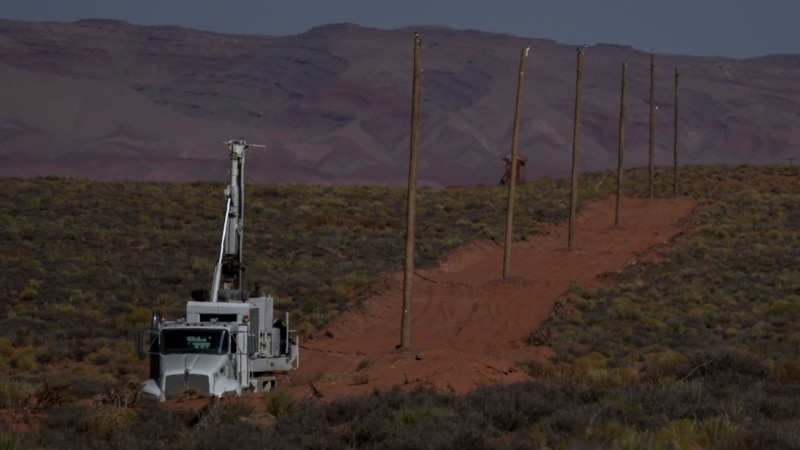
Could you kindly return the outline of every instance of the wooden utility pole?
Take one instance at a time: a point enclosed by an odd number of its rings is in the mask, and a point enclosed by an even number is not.
[[[576,216],[578,188],[578,158],[579,142],[581,91],[583,58],[585,47],[578,48],[576,82],[576,91],[574,113],[573,145],[572,150],[571,185],[570,205],[568,234],[568,248],[572,249],[574,244],[574,225]]]
[[[649,115],[649,147],[648,170],[649,177],[648,190],[648,197],[652,198],[654,194],[654,124],[655,102],[655,58],[654,53],[651,53],[650,58],[650,92]]]
[[[508,278],[510,269],[510,257],[513,231],[513,214],[515,199],[515,187],[517,179],[518,169],[518,146],[519,126],[521,115],[522,96],[523,90],[525,64],[531,46],[529,45],[521,51],[518,78],[518,84],[516,97],[514,121],[512,138],[511,165],[508,194],[507,213],[503,271],[503,278]]]
[[[410,317],[412,282],[414,270],[415,223],[416,205],[417,165],[418,158],[420,101],[421,51],[421,38],[415,32],[414,41],[414,54],[412,92],[411,130],[410,139],[410,155],[408,181],[407,210],[407,221],[403,294],[403,302],[401,326],[401,341],[399,347],[407,349],[410,345]]]
[[[673,197],[678,197],[678,175],[679,153],[679,77],[679,72],[677,68],[675,69],[674,94],[675,99],[674,112],[674,128],[673,151],[674,160],[673,175]]]
[[[626,61],[622,65],[621,93],[620,100],[619,131],[618,144],[617,186],[616,191],[615,227],[620,225],[620,219],[621,201],[623,193],[623,165],[624,143],[625,102],[626,87],[627,69],[628,65]]]

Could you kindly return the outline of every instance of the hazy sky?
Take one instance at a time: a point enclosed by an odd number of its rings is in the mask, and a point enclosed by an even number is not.
[[[72,21],[85,18],[114,18],[145,25],[178,25],[191,28],[221,32],[275,35],[288,35],[301,33],[315,26],[331,23],[348,22],[371,27],[391,29],[420,25],[444,25],[459,29],[468,28],[535,38],[545,38],[572,45],[608,43],[632,46],[642,51],[742,58],[778,53],[800,54],[800,0],[282,0],[1,0],[0,18],[37,21]]]

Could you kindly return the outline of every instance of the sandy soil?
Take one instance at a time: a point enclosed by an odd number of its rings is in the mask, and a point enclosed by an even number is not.
[[[361,309],[344,313],[319,333],[301,341],[301,367],[290,376],[298,396],[313,396],[326,400],[348,395],[358,395],[397,385],[409,389],[423,385],[461,394],[479,386],[525,380],[526,375],[515,368],[515,362],[531,358],[545,358],[553,352],[548,348],[526,346],[525,337],[552,312],[555,301],[574,284],[591,288],[607,282],[601,275],[622,269],[644,258],[690,227],[688,218],[697,204],[687,199],[623,199],[620,226],[614,226],[615,197],[609,197],[585,207],[577,216],[573,248],[569,250],[567,222],[545,226],[544,233],[512,246],[509,278],[502,278],[504,247],[491,241],[472,243],[448,255],[437,269],[416,271],[413,281],[410,315],[410,345],[399,349],[403,282],[402,273],[390,275],[388,287],[367,300]]]

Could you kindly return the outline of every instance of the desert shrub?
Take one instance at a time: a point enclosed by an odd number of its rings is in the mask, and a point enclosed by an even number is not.
[[[457,417],[444,417],[438,416],[430,417],[426,420],[406,425],[388,436],[381,442],[381,447],[389,449],[406,449],[410,448],[429,449],[455,448],[472,449],[482,449],[494,447],[493,443],[499,436],[486,428],[486,424],[481,415],[474,412],[466,412]]]
[[[5,450],[22,450],[35,449],[36,447],[30,441],[30,440],[23,437],[16,433],[12,433],[2,432],[0,435],[0,449]]]
[[[364,359],[359,362],[359,363],[357,367],[357,370],[362,370],[367,368],[371,366],[375,363],[375,361],[370,359]]]
[[[641,369],[641,379],[652,382],[669,377],[675,377],[679,368],[684,367],[687,363],[687,358],[681,353],[675,350],[667,350],[647,355]]]
[[[694,419],[717,415],[719,407],[703,400],[704,392],[702,385],[698,383],[681,382],[663,386],[648,384],[634,384],[615,393],[615,402],[619,420],[623,423],[645,429],[655,429],[665,426],[672,421],[689,418]]]
[[[481,411],[497,430],[509,431],[519,428],[536,421],[553,413],[566,401],[572,390],[563,391],[552,383],[541,380],[532,380],[527,382],[517,383],[506,386],[500,386],[480,388],[467,394],[456,402],[457,408],[461,405],[469,409]]]
[[[96,406],[91,408],[78,424],[79,430],[84,433],[93,438],[106,441],[114,437],[116,434],[124,432],[136,418],[136,412],[131,409],[112,406]]]
[[[682,418],[683,419],[672,420],[663,427],[658,430],[658,434],[672,444],[672,448],[682,449],[687,448],[693,448],[699,445],[700,438],[697,423],[694,419]]]
[[[569,441],[569,437],[580,434],[591,424],[599,409],[597,405],[593,404],[584,404],[580,405],[572,405],[558,410],[543,420],[543,432],[548,443],[556,443]]]
[[[800,449],[800,424],[796,420],[791,422],[770,422],[760,421],[745,428],[739,433],[736,445],[732,445],[733,448],[742,449],[779,450],[787,450]]]
[[[516,362],[516,368],[520,370],[526,374],[534,378],[545,378],[550,371],[550,367],[546,366],[542,361],[536,358],[532,358],[530,359],[526,359]]]
[[[601,445],[616,449],[644,449],[644,448],[656,450],[661,449],[671,449],[672,447],[668,439],[652,431],[639,429],[621,424],[613,420],[609,420],[604,422],[600,427],[588,429],[587,433],[590,437],[590,442],[594,445]]]
[[[214,429],[222,424],[234,424],[240,422],[249,415],[253,414],[253,408],[240,401],[226,402],[216,398],[211,398],[205,405],[198,410],[187,410],[185,414],[180,418],[189,429],[196,430]]]
[[[5,377],[0,382],[0,407],[26,407],[30,401],[32,401],[39,388],[38,385],[27,381]]]
[[[584,355],[576,359],[573,363],[574,366],[582,370],[599,369],[605,368],[607,363],[607,357],[599,352],[595,351]]]
[[[89,408],[78,404],[56,406],[52,409],[44,421],[46,428],[40,432],[37,437],[38,441],[48,448],[69,448],[71,439],[78,443],[91,440],[85,434],[85,424],[90,413]]]
[[[800,357],[794,357],[779,365],[776,371],[776,375],[782,380],[788,382],[796,382],[800,381]]]
[[[325,410],[326,416],[326,421],[332,424],[336,424],[349,422],[358,417],[371,416],[380,416],[386,418],[390,416],[391,409],[395,404],[386,401],[386,396],[392,394],[387,394],[375,389],[371,394],[353,398],[334,399]]]
[[[127,430],[127,435],[139,441],[139,448],[152,448],[167,443],[178,441],[186,428],[185,422],[177,414],[157,403],[151,403],[135,408],[136,418],[130,425]]]
[[[38,366],[37,362],[36,351],[31,348],[17,351],[10,359],[9,363],[12,369],[13,369],[18,373],[30,372]]]
[[[223,402],[217,410],[217,421],[220,423],[224,423],[235,422],[245,418],[253,414],[254,410],[253,408],[244,402]]]
[[[81,399],[88,399],[107,392],[120,381],[110,375],[89,375],[78,373],[57,373],[59,372],[48,375],[48,379],[57,379],[60,386],[65,386],[69,394]]]
[[[698,424],[698,433],[700,437],[700,443],[707,446],[718,447],[728,447],[732,445],[739,429],[739,425],[733,422],[724,416],[716,416],[707,418]]]
[[[266,408],[269,413],[276,417],[281,417],[290,414],[294,411],[296,406],[295,399],[291,391],[284,389],[278,389],[267,392],[264,397],[266,404]]]
[[[337,432],[340,428],[334,429],[327,419],[326,406],[308,399],[296,403],[296,413],[282,416],[276,419],[274,427],[275,433],[280,437],[279,442],[295,447],[312,448],[337,448]]]
[[[448,408],[443,408],[430,405],[417,406],[404,408],[398,411],[395,416],[395,421],[403,425],[408,425],[420,423],[434,418],[447,417],[455,415],[454,411]]]
[[[366,448],[376,446],[385,441],[388,435],[388,431],[386,425],[386,420],[383,416],[361,415],[344,425],[342,433],[340,433],[339,440],[350,448]]]
[[[740,391],[749,387],[755,383],[769,379],[771,375],[770,371],[755,357],[735,349],[723,347],[699,351],[689,356],[687,363],[676,374],[679,379],[690,380],[699,379],[713,393],[720,395],[730,391]]]
[[[762,389],[754,389],[748,390],[746,398],[754,411],[757,411],[757,415],[773,421],[784,421],[798,418],[800,409],[800,384],[794,382],[788,383],[775,380],[771,380],[764,383]]]
[[[208,428],[192,430],[192,432],[173,444],[169,448],[204,450],[215,450],[221,447],[228,448],[252,448],[260,443],[266,444],[270,448],[281,449],[294,447],[286,445],[284,440],[271,429],[240,421],[220,423]]]
[[[362,385],[369,384],[370,380],[370,378],[369,374],[363,373],[359,373],[361,374],[354,374],[352,377],[352,383],[355,385]]]
[[[103,366],[109,364],[113,359],[113,355],[110,351],[106,350],[102,350],[88,355],[89,361],[93,364],[97,366]]]

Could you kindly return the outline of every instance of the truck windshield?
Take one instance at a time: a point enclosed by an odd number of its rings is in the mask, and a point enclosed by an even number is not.
[[[229,334],[227,330],[219,329],[167,329],[162,331],[161,348],[161,354],[182,354],[186,353],[195,354],[227,354],[229,347]]]

